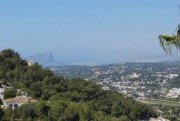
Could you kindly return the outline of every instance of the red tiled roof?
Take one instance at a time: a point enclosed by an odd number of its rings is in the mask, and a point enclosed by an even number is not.
[[[7,103],[31,103],[36,102],[38,101],[31,98],[25,97],[14,97],[16,98],[5,99],[4,102]]]

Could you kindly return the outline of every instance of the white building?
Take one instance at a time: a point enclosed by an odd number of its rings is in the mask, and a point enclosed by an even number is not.
[[[150,118],[150,120],[148,121],[170,121],[170,120],[162,118],[164,117],[159,117],[157,118]]]
[[[31,61],[27,61],[28,66],[33,66],[35,64]]]
[[[12,98],[3,100],[3,106],[4,108],[8,108],[8,107],[13,109],[17,108],[22,105],[25,104],[36,102],[38,101],[28,97],[14,97],[16,98]]]

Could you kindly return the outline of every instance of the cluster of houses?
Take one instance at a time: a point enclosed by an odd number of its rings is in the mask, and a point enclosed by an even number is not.
[[[14,109],[19,107],[24,104],[33,103],[38,101],[34,99],[28,96],[27,97],[27,93],[22,93],[22,94],[21,96],[17,96],[13,98],[5,99],[4,98],[4,92],[6,92],[4,91],[14,88],[6,85],[1,84],[0,87],[0,97],[2,101],[1,109],[2,108],[7,109],[5,108],[10,108]],[[17,92],[22,92],[21,90],[17,90]]]
[[[172,88],[170,89],[169,90],[169,91],[166,95],[165,97],[173,98],[177,98],[180,97],[180,88]]]

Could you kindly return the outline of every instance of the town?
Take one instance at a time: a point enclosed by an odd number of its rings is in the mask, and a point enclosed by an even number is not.
[[[79,77],[83,78],[87,80],[92,80],[96,82],[97,84],[102,85],[103,89],[108,90],[114,90],[125,95],[132,97],[136,99],[149,98],[179,98],[180,94],[179,81],[178,81],[180,77],[179,75],[180,65],[178,62],[150,62],[148,63],[131,63],[113,64],[97,66],[64,66],[50,67],[50,68],[56,75],[70,77]]]
[[[126,96],[131,97],[140,102],[150,105],[155,110],[163,117],[167,118],[171,117],[175,117],[179,118],[180,102],[180,81],[179,83],[180,77],[180,66],[179,62],[137,62],[127,62],[129,63],[113,64],[106,65],[88,66],[77,65],[67,66],[59,66],[49,67],[56,75],[60,76],[64,76],[68,78],[83,78],[87,81],[93,81],[102,86],[103,90],[110,90],[121,93]],[[156,119],[150,119],[153,121],[160,121],[158,120],[168,121],[160,117]],[[176,114],[176,116],[173,115]]]

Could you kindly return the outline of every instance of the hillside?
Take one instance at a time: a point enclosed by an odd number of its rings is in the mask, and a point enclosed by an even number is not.
[[[86,81],[82,79],[77,78],[71,79],[66,79],[62,77],[56,77],[52,72],[47,69],[41,68],[43,67],[36,63],[32,66],[28,66],[27,62],[21,58],[19,54],[10,49],[0,51],[0,81],[4,84],[12,85],[16,89],[20,89],[28,93],[32,97],[38,100],[38,102],[31,104],[27,104],[20,107],[14,110],[8,109],[0,111],[1,119],[6,121],[13,120],[20,120],[20,119],[28,121],[28,120],[59,121],[135,121],[143,119],[148,119],[151,117],[155,117],[155,114],[151,108],[134,100],[131,98],[125,97],[115,92],[107,91],[103,90],[100,86],[97,86],[94,82]]]

